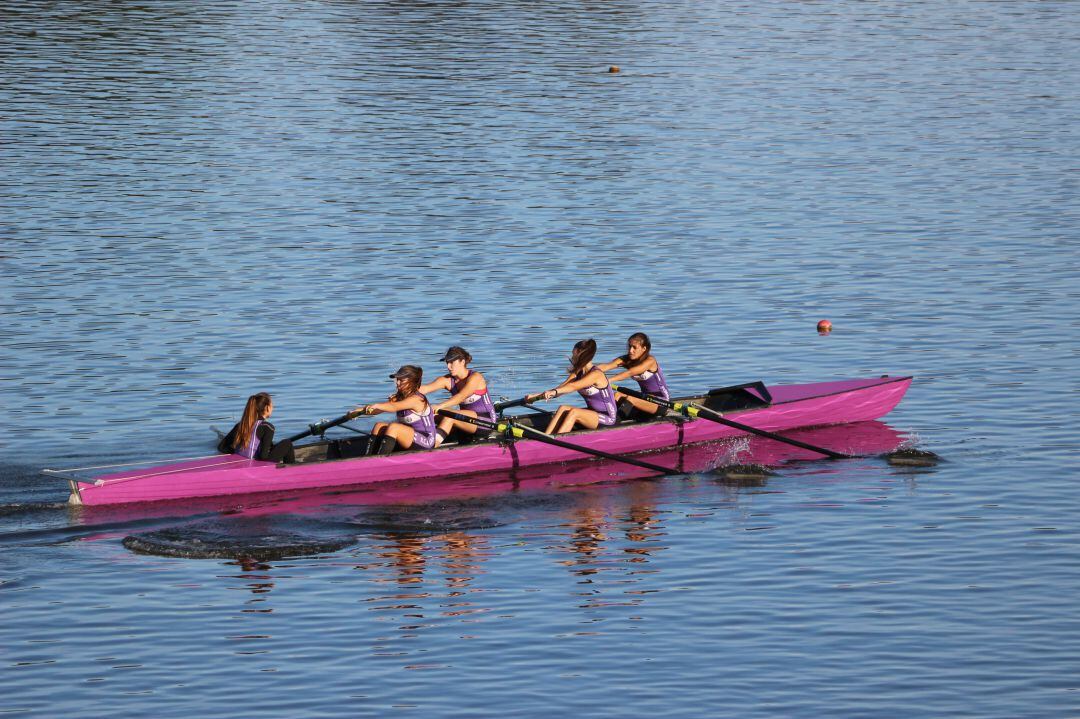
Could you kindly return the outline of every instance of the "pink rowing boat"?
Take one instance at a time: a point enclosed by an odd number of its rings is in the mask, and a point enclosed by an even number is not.
[[[534,439],[505,440],[501,435],[468,444],[447,443],[434,450],[411,450],[384,456],[363,456],[368,438],[324,439],[297,447],[297,464],[282,465],[230,455],[220,455],[100,475],[87,474],[85,470],[44,470],[47,474],[65,479],[71,486],[71,504],[96,505],[120,504],[361,485],[398,480],[457,476],[580,460],[583,453]],[[679,398],[723,413],[725,417],[769,432],[877,420],[898,405],[911,383],[912,377],[886,377],[770,387],[769,394],[754,389],[714,390],[705,395]],[[677,417],[627,423],[561,435],[560,439],[588,449],[623,455],[675,448],[741,435],[743,431],[708,420]],[[522,424],[542,425],[547,418],[539,412],[514,418]]]

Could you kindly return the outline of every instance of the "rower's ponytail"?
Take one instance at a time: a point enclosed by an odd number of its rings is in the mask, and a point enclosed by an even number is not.
[[[233,443],[233,448],[235,449],[247,446],[257,421],[261,419],[273,399],[268,393],[262,392],[250,396],[246,403],[236,436]]]
[[[595,356],[597,349],[597,345],[594,339],[589,339],[580,341],[575,344],[572,352],[571,359],[572,375],[581,376],[584,370],[585,366],[589,364]]]

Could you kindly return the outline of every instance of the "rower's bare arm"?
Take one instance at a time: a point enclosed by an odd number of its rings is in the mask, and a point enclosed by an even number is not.
[[[639,375],[646,371],[655,372],[657,369],[655,360],[649,358],[637,364],[627,368],[622,372],[609,378],[609,382],[616,382],[624,380],[634,375]]]
[[[540,392],[526,395],[526,399],[530,401],[534,401],[542,399],[546,400],[553,396],[558,391],[564,394],[567,393],[562,389],[572,380],[572,375],[571,375],[554,389],[542,391]]]
[[[364,410],[363,414],[377,414],[385,412],[395,412],[408,409],[419,411],[423,409],[423,400],[414,395],[399,401],[390,401],[366,405],[360,408]]]
[[[433,391],[441,389],[449,391],[450,387],[450,381],[448,376],[442,376],[430,383],[422,385],[418,388],[418,391],[423,394],[428,394]]]
[[[607,372],[618,367],[623,366],[623,361],[621,357],[618,357],[610,362],[606,363],[601,363],[594,366],[596,366],[606,373]]]
[[[594,365],[593,369],[577,380],[568,380],[554,390],[556,396],[563,395],[589,387],[596,385],[598,378],[595,372],[599,367]],[[553,391],[549,390],[544,396]],[[610,383],[604,383],[606,387]],[[600,376],[604,376],[601,371]]]

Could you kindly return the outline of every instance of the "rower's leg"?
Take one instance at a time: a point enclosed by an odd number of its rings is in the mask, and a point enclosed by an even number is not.
[[[562,419],[569,410],[574,408],[570,406],[564,405],[559,407],[557,411],[553,414],[551,419],[544,432],[551,435],[555,431],[557,426],[561,423]]]
[[[388,455],[397,447],[404,449],[409,449],[412,445],[415,432],[411,426],[395,422],[388,425],[385,430],[383,443],[380,445],[378,453],[382,455]]]
[[[268,457],[269,461],[278,462],[283,462],[288,464],[295,463],[295,455],[293,445],[291,441],[286,439],[281,442],[274,444]]]
[[[572,407],[565,414],[558,429],[556,430],[555,434],[561,434],[569,432],[579,425],[586,429],[596,429],[599,425],[599,415],[594,410]]]
[[[626,398],[636,409],[649,415],[655,415],[659,409],[659,406],[651,402],[634,397],[628,396]]]
[[[379,422],[374,425],[369,440],[366,454],[370,456],[378,453],[387,427],[387,423]]]

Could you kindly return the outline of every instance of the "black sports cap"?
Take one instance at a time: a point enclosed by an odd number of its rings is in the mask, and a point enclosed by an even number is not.
[[[460,359],[469,362],[472,358],[470,354],[463,348],[459,346],[451,346],[439,361],[448,362]]]

